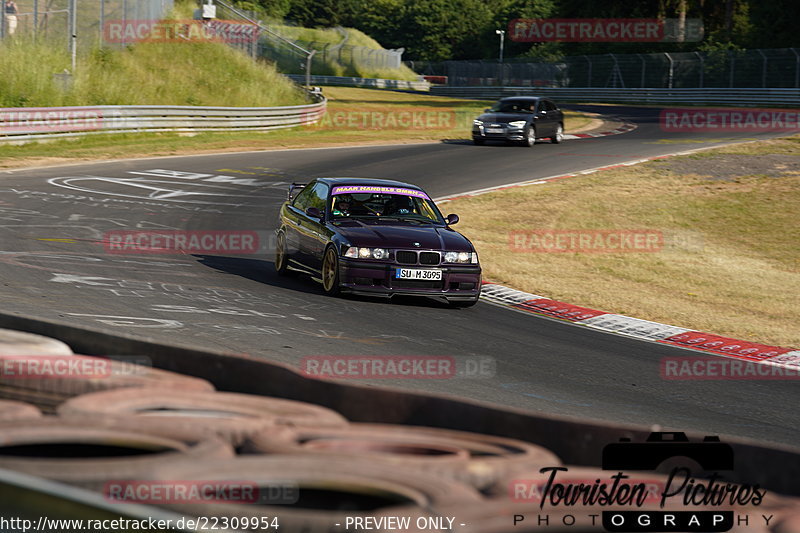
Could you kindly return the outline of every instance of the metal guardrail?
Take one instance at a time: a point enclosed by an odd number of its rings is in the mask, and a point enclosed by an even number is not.
[[[129,106],[94,106],[39,108],[0,108],[0,143],[12,141],[25,141],[49,138],[68,137],[104,133],[141,132],[254,131],[286,128],[316,123],[325,113],[327,102],[322,95],[314,95],[316,103],[305,105],[261,108],[239,107],[151,106],[147,105]]]
[[[424,91],[428,91],[432,85],[426,81],[411,81],[352,77],[313,75],[311,77],[311,84],[318,85],[341,86],[349,86],[369,88],[398,89]],[[305,82],[305,75],[290,75],[286,76],[297,82]]]
[[[697,88],[666,89],[660,88],[639,89],[633,88],[546,88],[524,87],[463,87],[433,86],[430,90],[431,94],[443,96],[491,100],[512,96],[545,96],[558,101],[595,102],[621,102],[662,104],[713,105],[731,105],[740,106],[771,105],[800,106],[800,88],[741,88],[731,89]]]

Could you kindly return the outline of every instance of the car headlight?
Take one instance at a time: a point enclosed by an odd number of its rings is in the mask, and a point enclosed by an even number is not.
[[[478,126],[482,126],[484,121],[478,120],[477,119],[473,121],[473,125]]]
[[[446,252],[444,255],[444,262],[449,263],[468,263],[477,264],[478,260],[477,253],[473,252]]]
[[[524,128],[527,123],[525,122],[527,121],[515,121],[511,122],[508,122],[509,126],[516,128]]]
[[[344,255],[349,258],[371,259],[370,258],[382,260],[388,258],[388,250],[381,248],[352,247],[348,247]]]

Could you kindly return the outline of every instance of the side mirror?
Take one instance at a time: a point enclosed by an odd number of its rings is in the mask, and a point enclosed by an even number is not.
[[[310,207],[306,209],[305,214],[310,217],[320,219],[322,218],[322,213],[318,208],[314,207]]]
[[[457,214],[448,214],[445,220],[448,225],[453,225],[459,222],[459,218]]]

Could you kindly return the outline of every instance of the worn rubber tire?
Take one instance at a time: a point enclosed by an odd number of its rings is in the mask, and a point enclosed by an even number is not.
[[[164,466],[184,463],[195,464],[199,461],[232,458],[235,453],[229,444],[218,438],[175,428],[168,433],[156,432],[147,422],[103,423],[93,424],[85,420],[73,422],[53,417],[47,417],[37,420],[21,420],[0,423],[0,469],[8,469],[94,490],[102,490],[105,483],[112,480],[147,479],[153,470]]]
[[[800,506],[792,512],[788,512],[783,516],[778,517],[779,522],[774,522],[770,531],[770,533],[796,533],[800,532]]]
[[[58,340],[48,337],[15,330],[4,329],[0,329],[0,356],[25,356],[48,355],[70,355],[73,353],[69,346]]]
[[[343,429],[309,428],[293,428],[262,432],[252,437],[244,449],[251,453],[319,455],[334,458],[352,456],[361,457],[367,454],[372,460],[396,466],[398,470],[410,469],[419,472],[435,473],[439,476],[469,484],[479,489],[490,487],[513,472],[532,470],[542,467],[560,465],[560,460],[553,454],[540,446],[517,440],[473,433],[426,427],[354,423]],[[401,446],[433,451],[437,448],[447,448],[465,451],[469,457],[465,460],[456,458],[451,454],[428,455],[411,454]]]
[[[348,423],[346,419],[334,411],[311,403],[253,395],[232,393],[138,388],[125,388],[82,395],[64,402],[58,409],[58,414],[63,418],[111,418],[123,416],[169,427],[173,425],[211,433],[221,437],[235,446],[239,446],[250,436],[275,425],[329,427],[345,427]]]
[[[0,421],[7,421],[33,419],[37,419],[42,417],[41,411],[33,405],[22,402],[7,400],[0,400]]]
[[[0,374],[0,398],[27,402],[35,405],[47,413],[53,413],[58,405],[69,398],[91,392],[129,387],[140,387],[163,388],[174,390],[214,391],[213,385],[206,380],[145,366],[134,366],[116,361],[103,360],[98,362],[99,358],[77,355],[71,355],[68,362],[83,363],[88,365],[101,364],[101,370],[94,375],[68,375],[61,377],[51,375],[46,377],[32,378]],[[60,359],[50,362],[55,365]]]
[[[279,516],[281,530],[306,533],[329,532],[333,524],[343,520],[347,516],[374,516],[384,514],[395,516],[402,514],[410,507],[434,508],[440,505],[471,502],[473,506],[482,501],[481,495],[470,486],[413,471],[405,471],[359,458],[342,458],[332,461],[325,457],[299,456],[245,456],[233,460],[208,462],[202,464],[163,468],[156,473],[159,479],[201,480],[205,482],[246,480],[262,488],[274,482],[296,486],[299,497],[292,505],[243,504],[232,502],[200,504],[171,504],[164,507],[183,515],[245,517]]]

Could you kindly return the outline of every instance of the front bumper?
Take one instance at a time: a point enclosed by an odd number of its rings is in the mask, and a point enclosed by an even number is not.
[[[451,301],[473,300],[480,295],[481,283],[481,266],[472,264],[427,266],[423,265],[406,265],[366,260],[356,260],[340,257],[340,283],[342,290],[355,293],[383,296],[406,295],[436,297],[444,297]],[[442,270],[442,281],[412,280],[402,280],[395,277],[396,268],[425,269],[432,268]]]
[[[473,139],[483,140],[516,141],[521,141],[525,140],[525,132],[524,128],[519,128],[511,127],[505,124],[493,129],[503,129],[502,133],[486,133],[487,126],[473,126],[472,133]]]

